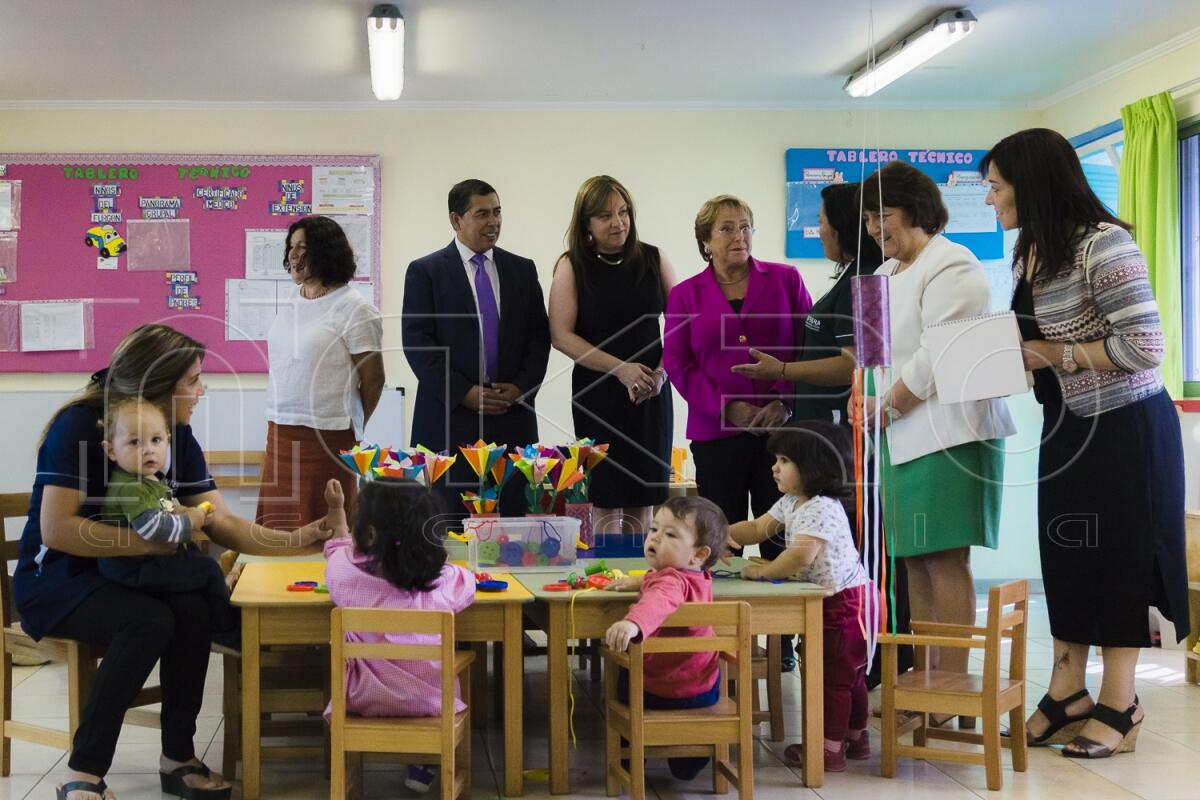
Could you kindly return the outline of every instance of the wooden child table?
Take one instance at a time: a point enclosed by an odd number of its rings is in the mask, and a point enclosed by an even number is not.
[[[286,591],[289,584],[299,581],[324,582],[324,560],[280,559],[255,561],[243,556],[245,567],[232,595],[232,603],[242,609],[242,795],[245,800],[257,800],[261,796],[260,655],[262,646],[281,645],[329,644],[331,603],[328,594]],[[495,574],[494,579],[509,581],[508,590],[498,593],[478,592],[473,604],[455,617],[456,640],[467,642],[498,642],[503,644],[504,787],[506,796],[523,795],[523,684],[522,611],[534,598],[520,583],[507,575]],[[479,709],[488,708],[483,698],[471,698]],[[487,665],[477,662],[474,669],[485,669]]]
[[[832,592],[815,584],[798,582],[774,583],[725,578],[713,580],[713,599],[745,601],[751,606],[751,634],[756,635],[799,634],[803,640],[798,650],[803,696],[804,786],[823,786],[823,633],[822,601]],[[567,572],[560,568],[552,571],[523,572],[517,577],[538,601],[527,612],[548,635],[550,789],[553,794],[568,794],[568,683],[572,676],[567,664],[569,639],[601,639],[609,626],[622,618],[638,593],[597,591],[575,592],[546,591],[543,587],[566,576]],[[642,558],[605,559],[607,566],[627,572],[648,567]],[[729,565],[718,563],[717,568],[739,572],[748,561],[734,558]],[[581,573],[593,562],[581,559],[574,571]],[[571,595],[577,597],[571,614]]]

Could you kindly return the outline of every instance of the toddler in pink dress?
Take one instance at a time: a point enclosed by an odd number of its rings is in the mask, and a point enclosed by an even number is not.
[[[380,478],[367,483],[358,496],[352,530],[346,523],[341,501],[341,486],[331,480],[325,493],[330,506],[328,520],[341,530],[325,543],[325,580],[332,601],[337,607],[462,611],[474,601],[475,577],[466,569],[446,563],[447,555],[441,539],[432,526],[440,510],[433,494],[414,481]],[[441,715],[440,665],[436,662],[404,660],[358,659],[347,663],[345,692],[347,713],[359,716],[400,717],[435,716]],[[350,633],[347,642],[415,644],[441,644],[439,635]],[[427,792],[436,774],[434,765],[410,765],[405,783],[412,790]],[[455,713],[465,710],[456,688]]]

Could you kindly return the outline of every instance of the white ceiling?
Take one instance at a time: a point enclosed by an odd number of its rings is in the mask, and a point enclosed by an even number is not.
[[[761,108],[847,107],[852,102],[840,92],[846,75],[863,62],[868,40],[867,0],[398,0],[407,24],[405,92],[396,108],[565,105]],[[364,21],[373,3],[362,0],[0,0],[0,102],[3,106],[230,104],[301,106],[338,104],[375,106],[370,90]],[[1195,0],[977,0],[967,5],[980,20],[974,35],[877,95],[879,104],[973,107],[1036,106],[1128,61],[1200,36],[1200,3]],[[875,0],[875,32],[884,46],[947,6],[909,0]]]

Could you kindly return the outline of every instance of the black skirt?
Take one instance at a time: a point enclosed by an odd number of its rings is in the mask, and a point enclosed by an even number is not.
[[[1176,410],[1165,391],[1133,404],[1087,418],[1075,416],[1063,403],[1059,391],[1043,392],[1044,418],[1039,464],[1039,544],[1044,585],[1052,635],[1061,641],[1116,647],[1149,647],[1149,607],[1153,606],[1174,623],[1177,637],[1182,640],[1189,628],[1185,550],[1184,467],[1180,427]]]
[[[599,443],[609,443],[607,458],[596,466],[592,473],[588,499],[598,508],[611,508],[653,506],[665,502],[669,494],[670,479],[671,437],[674,428],[671,386],[665,382],[659,395],[636,406],[629,401],[627,389],[614,377],[601,375],[576,366],[574,379],[573,418],[576,437],[592,437]]]

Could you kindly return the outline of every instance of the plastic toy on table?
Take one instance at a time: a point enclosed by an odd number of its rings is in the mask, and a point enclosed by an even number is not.
[[[565,517],[524,517],[520,518],[472,518],[465,521],[464,535],[474,538],[478,558],[477,567],[481,569],[499,569],[506,572],[560,566],[569,567],[575,565],[575,546],[578,539],[579,520]]]
[[[508,589],[508,582],[493,579],[487,572],[480,572],[475,574],[477,591],[488,592],[502,592]]]
[[[626,577],[625,573],[618,569],[609,569],[605,561],[601,559],[587,567],[583,574],[572,572],[559,584],[575,590],[592,589],[601,590],[616,580]],[[555,591],[564,591],[561,589],[549,589],[549,584],[546,590]]]
[[[311,592],[321,594],[328,594],[328,588],[316,581],[310,581],[305,580],[301,581],[296,581],[286,586],[287,592]]]

